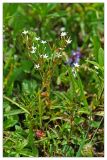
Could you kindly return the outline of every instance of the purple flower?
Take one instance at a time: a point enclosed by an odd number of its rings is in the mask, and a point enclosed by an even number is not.
[[[80,50],[80,49],[79,47],[76,51],[72,50],[71,52],[71,56],[69,58],[67,62],[64,63],[67,64],[73,67],[75,67],[75,64],[78,64],[79,65],[80,58],[82,57]]]

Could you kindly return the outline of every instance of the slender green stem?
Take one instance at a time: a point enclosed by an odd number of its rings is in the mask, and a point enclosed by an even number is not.
[[[38,111],[39,109],[39,115],[40,127],[42,127],[42,109],[41,98],[41,94],[40,96],[41,92],[39,92],[38,97],[39,95],[38,99],[39,97],[39,103],[38,108],[39,106]]]
[[[21,109],[25,112],[29,114],[31,113],[23,107],[18,104],[18,103],[13,101],[13,100],[8,97],[4,95],[3,94],[3,98],[7,100]]]

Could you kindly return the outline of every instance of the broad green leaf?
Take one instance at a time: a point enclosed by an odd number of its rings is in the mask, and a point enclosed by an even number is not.
[[[31,68],[33,65],[33,63],[31,61],[27,60],[22,60],[21,63],[22,70],[27,73],[30,73],[31,69]]]
[[[91,127],[98,128],[100,124],[100,122],[92,121],[90,124]]]
[[[12,118],[8,118],[8,119],[4,121],[4,129],[6,130],[11,127],[15,126],[16,123],[18,123],[18,119]]]
[[[34,93],[37,86],[37,84],[35,80],[29,80],[31,81],[27,80],[24,80],[22,84],[22,91],[25,93],[29,94],[33,94]]]
[[[80,117],[75,117],[74,120],[77,125],[82,123],[86,120],[84,118]]]

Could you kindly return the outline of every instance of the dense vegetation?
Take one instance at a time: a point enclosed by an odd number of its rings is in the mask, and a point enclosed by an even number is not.
[[[50,3],[46,4],[20,4],[4,3],[3,8],[3,40],[4,44],[3,51],[3,86],[4,94],[3,98],[4,124],[4,132],[3,151],[4,157],[55,157],[59,156],[64,157],[104,157],[104,72],[104,11],[103,13],[104,5],[100,3],[88,4],[54,4]]]

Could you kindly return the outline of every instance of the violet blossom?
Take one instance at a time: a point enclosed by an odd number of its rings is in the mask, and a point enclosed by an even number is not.
[[[71,56],[69,57],[67,62],[64,63],[67,64],[73,67],[77,66],[78,65],[79,67],[79,63],[82,56],[79,48],[75,51],[73,49],[71,52]]]

